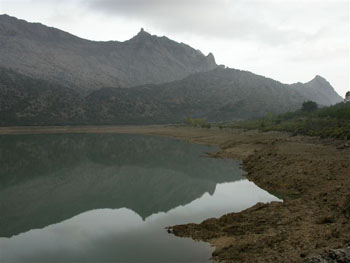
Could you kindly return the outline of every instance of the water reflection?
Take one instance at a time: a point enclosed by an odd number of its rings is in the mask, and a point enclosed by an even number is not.
[[[180,239],[168,234],[164,230],[164,226],[189,222],[199,222],[215,214],[223,214],[229,211],[239,211],[254,204],[259,201],[271,201],[277,199],[247,180],[230,183],[219,184],[213,195],[206,193],[200,198],[184,206],[177,207],[165,213],[161,212],[150,216],[144,220],[132,210],[124,208],[112,210],[108,209],[102,209],[86,212],[63,222],[38,230],[33,230],[10,239],[0,239],[0,247],[3,248],[3,253],[0,257],[3,261],[22,262],[39,262],[50,261],[65,262],[70,261],[81,262],[85,261],[94,262],[106,261],[127,262],[208,262],[212,248],[201,242],[194,242],[188,239]]]
[[[207,244],[186,239],[180,239],[166,233],[164,226],[190,222],[199,222],[209,217],[218,216],[231,211],[239,211],[261,201],[266,202],[277,199],[243,178],[238,162],[202,157],[206,151],[214,151],[214,147],[190,144],[180,141],[154,137],[135,135],[93,135],[46,135],[0,136],[0,238],[0,257],[0,261],[25,262],[109,261],[118,262],[207,262],[212,250]]]

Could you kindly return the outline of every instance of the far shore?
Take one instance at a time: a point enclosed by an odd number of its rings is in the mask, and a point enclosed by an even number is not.
[[[78,126],[72,125],[68,125],[64,126],[12,126],[0,127],[0,135],[19,134],[54,134],[77,133],[141,133],[150,129],[154,129],[158,128],[165,127],[165,125],[76,125]]]

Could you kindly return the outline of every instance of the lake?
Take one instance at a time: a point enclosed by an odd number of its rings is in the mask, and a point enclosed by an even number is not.
[[[198,223],[210,217],[218,217],[229,212],[238,212],[260,202],[270,202],[278,199],[245,179],[239,161],[208,158],[205,153],[216,151],[218,147],[186,143],[180,140],[151,136],[116,134],[62,134],[58,135],[4,135],[0,137],[0,262],[209,262],[214,249],[204,242],[197,242],[187,238],[179,238],[167,233],[165,227],[173,225],[193,222]]]

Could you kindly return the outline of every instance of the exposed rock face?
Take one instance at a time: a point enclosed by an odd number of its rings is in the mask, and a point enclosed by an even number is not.
[[[0,66],[13,69],[26,75],[55,82],[81,90],[96,89],[106,86],[119,87],[126,87],[152,83],[162,83],[184,78],[190,74],[197,72],[208,71],[217,67],[213,55],[204,56],[200,51],[196,50],[185,44],[176,42],[164,37],[157,37],[142,30],[133,38],[124,42],[113,41],[99,42],[82,39],[60,30],[48,27],[38,23],[31,23],[5,15],[0,15]]]
[[[322,255],[314,256],[308,258],[303,262],[308,263],[350,263],[350,248],[346,248],[342,249],[330,249],[326,255]]]

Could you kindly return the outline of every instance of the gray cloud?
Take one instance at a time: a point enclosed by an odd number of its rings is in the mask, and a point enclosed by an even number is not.
[[[121,17],[128,21],[135,21],[165,34],[175,35],[183,39],[196,39],[199,46],[211,45],[213,51],[217,58],[229,64],[259,72],[292,82],[297,80],[309,78],[316,74],[321,74],[330,79],[341,92],[348,88],[349,82],[349,40],[348,33],[349,17],[348,0],[89,0],[83,2],[87,9],[114,17]]]
[[[179,1],[167,0],[88,0],[87,8],[99,11],[112,16],[124,17],[128,19],[133,19],[160,29],[167,32],[184,33],[199,35],[204,37],[234,39],[243,40],[256,40],[269,45],[276,45],[293,42],[307,35],[295,29],[291,29],[280,27],[270,23],[266,16],[272,16],[279,10],[270,7],[277,4],[271,2],[263,3],[238,0],[234,2],[226,0],[218,0],[214,1],[208,0],[177,0]],[[269,7],[271,11],[267,14],[258,10],[260,6],[262,11]]]

